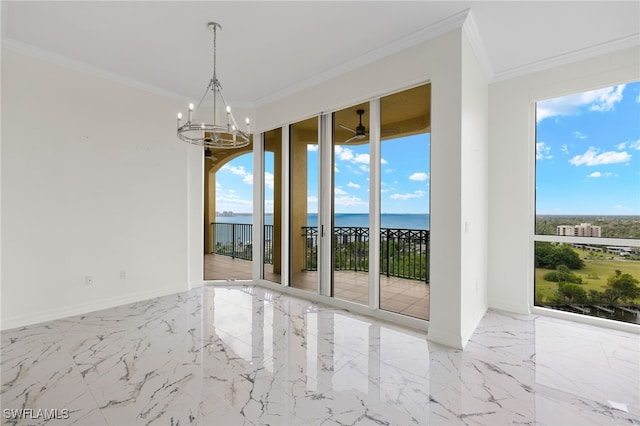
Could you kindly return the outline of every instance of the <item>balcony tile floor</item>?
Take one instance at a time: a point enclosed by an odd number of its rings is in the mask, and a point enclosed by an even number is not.
[[[11,425],[348,425],[640,425],[640,336],[551,318],[487,311],[463,352],[429,342],[424,333],[251,285],[205,286],[190,291],[26,327],[1,332],[1,378],[2,424]],[[37,416],[38,410],[58,410],[58,419],[49,421]]]
[[[380,275],[381,290],[380,299],[382,309],[426,320],[429,320],[429,285],[424,282]],[[251,262],[246,260],[232,258],[228,256],[211,254],[205,255],[204,264],[204,280],[252,280]],[[334,294],[336,298],[366,305],[368,301],[368,276],[367,272],[345,271],[334,271]],[[303,271],[293,274],[291,287],[315,292],[317,288],[317,271]],[[273,265],[265,265],[265,279],[275,282],[281,282],[280,274],[273,274]]]

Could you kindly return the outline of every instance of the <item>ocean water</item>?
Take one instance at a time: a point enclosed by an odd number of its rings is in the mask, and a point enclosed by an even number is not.
[[[381,216],[381,228],[408,229],[429,229],[429,214],[389,214],[383,213]],[[339,213],[334,215],[334,226],[339,227],[368,227],[369,214],[353,214]],[[252,224],[252,215],[248,214],[246,215],[240,215],[225,217],[216,217],[216,223],[231,223]],[[317,214],[308,214],[307,225],[312,227],[317,226],[318,222]],[[266,215],[265,224],[273,224],[273,215]]]

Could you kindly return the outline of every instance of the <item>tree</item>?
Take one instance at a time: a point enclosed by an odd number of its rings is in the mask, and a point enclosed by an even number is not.
[[[581,284],[583,278],[571,272],[569,268],[565,265],[561,265],[563,264],[557,266],[555,271],[548,272],[544,275],[543,279],[550,282],[567,283],[567,282]]]
[[[559,283],[558,285],[557,296],[563,301],[569,303],[577,303],[579,304],[586,303],[588,299],[586,291],[583,288],[576,284],[566,283]]]
[[[619,298],[624,302],[640,297],[640,288],[638,285],[640,282],[630,274],[626,273],[623,274],[620,270],[616,270],[615,275],[608,277],[607,284],[610,288],[609,290],[613,290],[619,293]]]
[[[584,267],[584,261],[579,257],[578,253],[573,250],[570,245],[564,244],[555,244],[548,242],[536,242],[535,247],[535,266],[540,268],[555,269],[560,265],[564,265],[571,269],[580,269]]]

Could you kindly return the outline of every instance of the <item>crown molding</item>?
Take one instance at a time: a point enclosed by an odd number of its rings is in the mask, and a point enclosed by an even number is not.
[[[487,81],[491,81],[494,77],[494,71],[480,32],[478,28],[471,9],[469,12],[462,26],[463,31],[467,37],[473,51],[474,52]]]
[[[9,50],[37,59],[77,71],[118,83],[123,85],[129,87],[167,98],[179,100],[185,102],[189,100],[183,96],[147,83],[137,80],[79,61],[24,43],[8,38],[3,38],[2,43],[2,48]]]
[[[640,34],[633,35],[606,42],[586,48],[577,50],[545,59],[509,69],[496,73],[490,82],[497,82],[523,76],[555,67],[588,59],[620,50],[633,47],[640,48]]]
[[[437,37],[453,30],[461,28],[466,21],[470,11],[471,10],[467,9],[435,23],[423,29],[417,31],[405,37],[368,52],[351,60],[323,72],[315,76],[263,97],[254,102],[256,107],[264,106],[287,97],[303,90],[317,85],[364,66],[386,57]]]

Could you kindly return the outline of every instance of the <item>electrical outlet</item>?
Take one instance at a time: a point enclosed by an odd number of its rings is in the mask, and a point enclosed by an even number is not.
[[[93,285],[93,277],[89,275],[85,276],[85,285],[90,286],[88,285]]]

